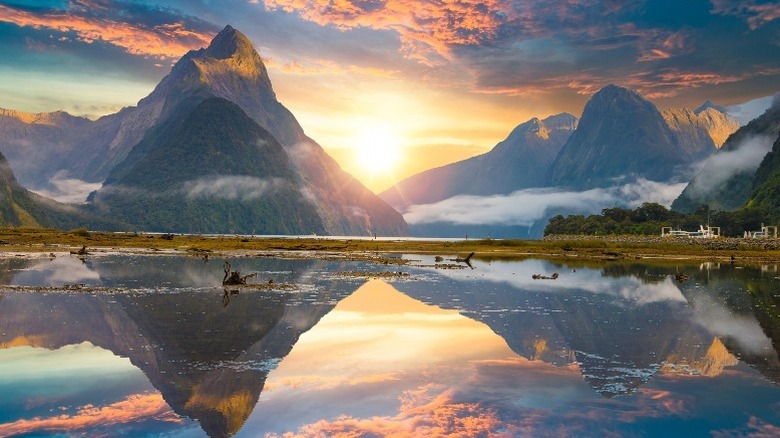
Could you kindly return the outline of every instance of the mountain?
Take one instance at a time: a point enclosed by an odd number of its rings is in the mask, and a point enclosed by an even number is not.
[[[727,107],[719,105],[714,104],[711,100],[706,100],[701,106],[694,110],[694,113],[697,115],[704,111],[709,109],[713,109],[726,115],[728,111]]]
[[[700,156],[701,152],[695,148],[681,148],[677,137],[654,105],[633,91],[613,85],[603,88],[590,99],[585,107],[577,129],[570,137],[551,166],[549,185],[579,190],[613,185],[617,179],[628,177],[641,177],[656,181],[668,181],[686,168]]]
[[[404,207],[409,205],[433,203],[458,195],[484,195],[507,194],[517,190],[544,185],[547,171],[560,149],[577,126],[577,118],[569,114],[563,113],[542,120],[534,118],[516,127],[505,140],[499,143],[489,152],[466,160],[426,171],[408,178],[382,193],[379,196],[391,205]]]
[[[72,116],[65,112],[41,113],[33,114],[10,110],[0,109],[0,149],[11,165],[20,183],[25,186],[43,188],[47,186],[50,178],[60,169],[64,160],[73,155],[74,149],[78,143],[79,134],[91,128],[93,122],[84,118]]]
[[[689,154],[705,158],[715,150],[721,147],[728,137],[740,127],[736,121],[724,113],[712,107],[704,109],[700,108],[694,111],[686,108],[678,109],[667,109],[662,112],[663,118],[678,138],[678,143],[682,146],[689,148]]]
[[[298,186],[298,190],[314,203],[315,211],[313,221],[322,223],[322,233],[336,235],[404,235],[409,232],[402,216],[341,168],[319,145],[307,136],[293,115],[277,99],[263,61],[247,37],[228,25],[216,36],[208,47],[188,52],[181,58],[148,96],[140,100],[138,104],[92,122],[83,118],[83,126],[70,129],[63,127],[59,133],[35,127],[44,134],[60,140],[47,143],[45,156],[51,157],[51,164],[22,166],[30,172],[23,178],[34,187],[46,187],[57,174],[90,182],[102,182],[128,157],[135,146],[142,142],[150,129],[180,115],[182,106],[212,97],[218,97],[234,103],[256,123],[279,141],[288,157],[292,178]],[[251,232],[255,227],[236,229],[240,232]],[[16,156],[24,157],[24,147],[17,147],[20,151]],[[0,149],[9,142],[0,140]],[[22,134],[14,137],[26,142]]]
[[[209,98],[204,100],[184,101],[165,122],[151,129],[144,138],[109,175],[102,188],[90,197],[91,209],[98,215],[117,218],[140,229],[169,232],[214,233],[250,232],[262,234],[302,234],[321,233],[325,231],[314,205],[300,190],[284,149],[269,132],[259,126],[236,105],[222,98]]]
[[[720,150],[709,158],[702,169],[690,182],[680,195],[672,204],[671,209],[682,212],[693,212],[699,205],[706,204],[716,210],[733,210],[744,206],[751,197],[754,189],[754,178],[757,170],[780,132],[780,105],[774,105],[761,115],[731,135]]]
[[[260,56],[246,37],[231,26],[227,26],[213,40],[207,48],[189,52],[183,56],[149,96],[141,100],[138,107],[160,107],[162,115],[187,97],[215,96],[234,102],[251,118],[275,137],[286,150],[301,190],[314,202],[319,217],[324,225],[325,233],[335,235],[364,235],[374,233],[382,235],[404,235],[409,232],[402,216],[341,168],[315,141],[307,137],[293,115],[277,100],[266,69]]]

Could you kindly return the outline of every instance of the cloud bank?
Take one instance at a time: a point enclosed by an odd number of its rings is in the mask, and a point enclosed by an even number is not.
[[[560,209],[586,213],[599,213],[602,209],[619,205],[635,207],[645,202],[656,202],[668,206],[684,189],[686,183],[667,184],[638,178],[637,182],[600,189],[593,189],[581,192],[565,191],[553,188],[537,188],[521,190],[507,195],[481,196],[457,196],[436,203],[410,206],[403,215],[410,225],[442,222],[460,225],[510,225],[529,226],[546,217],[549,211]]]

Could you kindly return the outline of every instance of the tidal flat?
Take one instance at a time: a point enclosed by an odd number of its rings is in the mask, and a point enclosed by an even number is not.
[[[780,239],[750,239],[730,238],[708,239],[686,238],[665,238],[649,236],[553,236],[540,240],[504,239],[446,239],[341,237],[293,236],[204,235],[104,232],[81,229],[66,231],[36,228],[2,228],[0,232],[0,255],[10,256],[37,253],[51,254],[77,252],[83,248],[87,252],[148,253],[186,254],[196,257],[206,258],[220,255],[229,257],[262,256],[330,260],[365,260],[385,264],[398,262],[398,258],[385,255],[411,253],[440,255],[449,259],[464,257],[473,252],[476,260],[487,260],[536,258],[591,261],[631,261],[647,259],[673,263],[680,260],[692,260],[749,264],[780,261]]]

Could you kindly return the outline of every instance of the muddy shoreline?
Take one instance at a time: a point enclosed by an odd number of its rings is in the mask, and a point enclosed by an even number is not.
[[[461,257],[475,251],[474,260],[488,260],[542,258],[551,260],[628,262],[642,260],[663,261],[705,261],[746,264],[759,263],[780,263],[780,239],[744,239],[728,238],[712,239],[676,238],[649,236],[554,236],[539,240],[519,240],[477,239],[456,241],[382,240],[314,238],[282,238],[234,236],[167,235],[159,234],[91,232],[83,230],[63,231],[44,229],[0,229],[0,257],[47,257],[76,254],[81,248],[86,248],[87,256],[110,253],[187,255],[202,258],[221,257],[272,257],[374,262],[380,264],[405,264],[396,254],[426,254],[447,257]]]

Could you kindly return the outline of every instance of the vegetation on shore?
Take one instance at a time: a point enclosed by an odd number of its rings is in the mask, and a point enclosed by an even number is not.
[[[255,254],[287,252],[298,257],[319,258],[337,253],[347,258],[369,254],[375,255],[396,253],[417,254],[465,255],[473,251],[475,259],[490,260],[535,257],[554,259],[632,260],[647,258],[673,260],[686,259],[697,260],[730,261],[732,256],[739,261],[780,261],[780,247],[774,239],[765,239],[773,245],[747,242],[743,239],[727,239],[645,238],[634,236],[591,237],[583,236],[562,236],[541,240],[501,240],[491,239],[451,241],[383,240],[315,238],[279,238],[235,236],[177,235],[98,232],[81,229],[66,231],[38,228],[1,228],[0,233],[0,252],[10,253],[27,252],[56,252],[76,250],[84,246],[89,250],[140,250],[149,252],[174,251],[200,256],[223,253]]]
[[[775,225],[780,222],[780,218],[763,209],[753,208],[746,208],[733,211],[720,211],[712,210],[706,205],[699,206],[694,213],[687,214],[671,210],[657,203],[645,203],[633,210],[618,207],[603,209],[601,215],[570,215],[566,217],[559,215],[550,219],[544,231],[544,236],[553,235],[659,235],[662,227],[692,231],[698,230],[700,225],[710,225],[720,227],[721,236],[742,237],[745,231],[759,231],[763,225]]]

